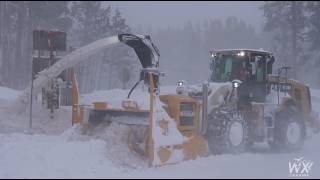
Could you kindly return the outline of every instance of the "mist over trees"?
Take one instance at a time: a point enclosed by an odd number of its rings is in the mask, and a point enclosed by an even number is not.
[[[109,6],[103,7],[101,1],[62,1],[58,2],[30,1],[0,1],[0,82],[5,86],[17,89],[22,89],[28,86],[31,80],[32,44],[32,33],[33,29],[55,30],[66,31],[68,37],[67,46],[74,48],[80,47],[99,39],[120,33],[128,33],[149,34],[160,50],[161,56],[160,67],[166,74],[161,83],[172,84],[180,79],[184,79],[191,83],[199,83],[208,79],[210,71],[209,66],[210,56],[209,51],[215,49],[238,48],[263,49],[274,53],[277,59],[276,66],[287,65],[292,67],[293,77],[319,87],[320,83],[319,77],[320,57],[320,3],[316,1],[300,2],[296,1],[290,2],[272,2],[266,1],[260,9],[264,14],[266,21],[263,32],[257,32],[254,27],[246,22],[235,17],[228,17],[224,19],[210,18],[195,22],[185,22],[183,26],[170,27],[159,29],[151,27],[144,29],[140,26],[129,27],[126,20],[122,15],[120,10]],[[76,66],[75,70],[78,76],[80,92],[88,92],[101,89],[128,88],[138,79],[140,64],[131,48],[122,45],[116,48],[106,50],[93,56],[90,61],[84,62]]]
[[[31,65],[32,43],[32,30],[46,28],[44,29],[58,28],[62,30],[67,30],[70,26],[70,22],[67,16],[68,10],[66,2],[43,2],[21,1],[0,1],[0,55],[1,73],[0,77],[2,82],[6,86],[20,89],[25,87],[31,81]]]
[[[31,79],[32,45],[32,31],[36,29],[41,30],[58,30],[67,32],[68,39],[67,46],[74,48],[80,47],[99,39],[120,33],[128,33],[131,31],[125,20],[122,16],[119,10],[110,7],[102,8],[101,1],[81,1],[77,2],[73,1],[50,2],[38,1],[0,1],[0,65],[1,70],[0,75],[1,81],[5,86],[17,89],[23,89],[30,83]],[[78,76],[79,85],[81,92],[87,92],[95,89],[121,87],[125,87],[128,82],[133,71],[128,71],[136,62],[130,49],[124,46],[111,50],[107,50],[92,57],[90,61],[78,65],[75,69]],[[119,78],[119,74],[127,74],[126,77]]]
[[[264,12],[267,21],[263,30],[274,33],[273,43],[272,41],[273,46],[272,50],[276,55],[281,64],[293,67],[290,74],[295,78],[310,83],[311,85],[319,87],[320,83],[319,77],[320,73],[319,69],[320,65],[320,37],[319,39],[320,31],[320,23],[319,19],[320,15],[320,3],[316,1],[275,1],[271,2],[265,2],[261,8]]]
[[[269,42],[271,38],[270,34],[265,32],[261,33],[256,32],[253,26],[246,23],[246,22],[235,17],[229,17],[224,20],[218,19],[207,19],[200,23],[195,24],[190,22],[186,22],[183,27],[179,28],[175,27],[169,27],[151,32],[152,37],[160,49],[161,55],[160,68],[167,74],[163,81],[166,83],[172,84],[181,79],[187,80],[190,83],[200,83],[203,81],[208,80],[210,72],[209,66],[211,53],[210,55],[209,51],[216,49],[246,48],[251,49],[259,49],[270,50]],[[141,31],[141,28],[137,28],[136,32]]]

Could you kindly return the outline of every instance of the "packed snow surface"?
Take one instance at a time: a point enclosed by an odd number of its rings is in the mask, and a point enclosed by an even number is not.
[[[19,96],[21,92],[16,90],[15,90],[5,87],[0,86],[0,99],[3,100],[13,100],[17,98]]]
[[[48,111],[35,102],[34,106],[33,129],[28,131],[28,110],[20,114],[15,111],[13,102],[21,92],[2,87],[0,87],[0,178],[291,178],[288,163],[294,159],[302,157],[306,160],[312,161],[313,165],[309,174],[309,178],[320,178],[320,172],[320,134],[309,136],[302,150],[297,153],[272,153],[265,144],[257,144],[252,151],[235,155],[228,154],[213,156],[156,168],[149,168],[145,159],[128,151],[126,144],[126,138],[123,134],[129,129],[118,124],[111,124],[108,129],[98,128],[90,136],[90,127],[85,128],[78,126],[71,127],[71,115],[69,107],[63,107],[56,112],[54,118],[50,120]],[[100,91],[90,94],[86,94],[81,97],[81,102],[88,103],[106,97],[126,96],[128,90],[113,90],[109,91]],[[313,109],[320,113],[320,90],[312,90]],[[138,91],[132,94],[132,99],[139,97],[144,97],[146,93]],[[161,89],[163,93],[174,92],[174,87],[167,86]]]

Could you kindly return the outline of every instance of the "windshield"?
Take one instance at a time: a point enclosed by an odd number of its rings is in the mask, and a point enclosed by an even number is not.
[[[246,67],[246,62],[247,58],[246,57],[242,57],[231,55],[226,55],[218,54],[214,59],[211,66],[212,66],[212,75],[211,80],[215,82],[222,82],[231,81],[235,79],[243,79]]]

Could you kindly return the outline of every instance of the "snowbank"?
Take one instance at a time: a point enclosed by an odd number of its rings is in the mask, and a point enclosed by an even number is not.
[[[0,177],[3,178],[81,178],[90,178],[97,177],[101,178],[106,177],[113,177],[113,174],[121,172],[104,156],[105,150],[105,142],[100,140],[80,141],[68,141],[60,136],[33,135],[17,134],[0,134]]]
[[[71,119],[71,107],[62,107],[61,109],[55,110],[53,119],[50,118],[50,111],[38,103],[34,103],[33,105],[32,128],[32,132],[36,133],[49,134],[54,135],[60,134],[67,129],[71,127],[72,124]],[[15,101],[0,100],[0,133],[4,133],[23,132],[29,130],[29,107],[25,108],[23,112],[17,112],[16,103]]]
[[[0,178],[290,178],[288,167],[288,162],[295,158],[302,157],[315,163],[310,172],[310,178],[320,178],[320,157],[317,155],[320,150],[319,139],[319,135],[308,140],[303,150],[299,153],[293,153],[275,154],[268,152],[261,144],[261,148],[257,147],[255,152],[238,155],[224,155],[212,156],[191,161],[187,161],[179,164],[166,166],[158,168],[126,169],[121,168],[121,166],[114,164],[106,154],[109,148],[105,142],[101,140],[70,140],[70,131],[69,134],[58,136],[37,135],[15,134],[0,134]],[[114,152],[115,157],[118,152]]]
[[[290,160],[291,162],[294,158],[303,157],[307,160],[314,162],[309,175],[310,178],[320,178],[320,167],[319,169],[320,158],[318,155],[320,148],[318,141],[320,137],[318,136],[308,141],[304,149],[301,153],[293,153],[275,154],[268,152],[265,148],[258,149],[253,153],[246,153],[239,155],[230,155],[226,154],[224,155],[210,156],[206,158],[203,158],[192,161],[188,161],[175,165],[171,165],[159,168],[152,168],[145,171],[133,171],[125,175],[126,177],[143,178],[180,178],[187,179],[192,178],[196,179],[205,178],[292,178],[289,173],[288,164]]]
[[[16,90],[15,90],[5,87],[0,86],[0,99],[7,100],[13,100],[17,98],[19,97],[17,96],[19,96],[21,92]]]

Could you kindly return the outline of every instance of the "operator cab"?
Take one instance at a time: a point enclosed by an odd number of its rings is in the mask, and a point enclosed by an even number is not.
[[[211,61],[210,68],[211,72],[210,81],[213,82],[231,82],[234,80],[242,80],[240,95],[243,99],[245,101],[249,102],[253,101],[260,102],[264,102],[267,94],[267,78],[268,74],[272,74],[272,66],[275,60],[273,55],[269,52],[260,50],[242,49],[229,49],[225,50],[216,50],[211,52]]]

